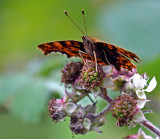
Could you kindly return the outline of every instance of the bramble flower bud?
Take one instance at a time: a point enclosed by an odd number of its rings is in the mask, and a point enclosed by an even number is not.
[[[83,118],[79,118],[75,116],[72,116],[71,119],[70,124],[70,128],[73,133],[78,134],[86,134],[87,133],[87,129],[84,127],[83,122],[84,119]]]
[[[63,99],[57,99],[53,98],[53,99],[49,101],[48,106],[49,113],[50,117],[54,120],[52,121],[58,122],[62,121],[62,119],[63,121],[66,115],[65,111],[64,110],[64,106],[63,108],[64,104]]]
[[[70,127],[71,131],[76,134],[83,134],[87,133],[87,129],[85,127],[86,126],[87,127],[88,127],[86,123],[85,122],[85,126],[84,126],[83,121],[84,123],[84,117],[86,113],[84,109],[80,107],[78,108],[74,111],[74,114],[73,112],[71,116]]]
[[[78,84],[83,88],[85,88],[87,90],[95,89],[95,88],[100,86],[103,78],[104,77],[104,73],[101,66],[97,64],[97,68],[96,66],[95,63],[91,62],[86,62],[83,67],[82,70],[82,71],[79,77],[77,85]],[[97,72],[96,70],[97,69]]]
[[[137,102],[134,98],[126,94],[124,94],[122,95],[117,97],[113,102],[112,112],[114,113],[112,113],[113,117],[115,117],[117,120],[117,126],[129,126],[129,123],[133,118],[139,110],[140,109],[136,106]]]
[[[72,84],[74,83],[74,82],[78,77],[81,71],[83,64],[84,63],[78,62],[69,62],[71,63],[67,63],[63,69],[61,71],[62,73],[61,82],[67,84],[65,85]]]

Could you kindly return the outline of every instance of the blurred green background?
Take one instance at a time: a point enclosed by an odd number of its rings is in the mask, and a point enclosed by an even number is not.
[[[37,49],[37,44],[45,42],[59,40],[80,40],[82,35],[63,13],[64,9],[69,12],[68,13],[83,30],[84,27],[81,12],[82,7],[85,11],[86,21],[89,36],[99,38],[99,39],[125,48],[138,54],[142,60],[142,62],[138,64],[138,72],[141,73],[147,72],[150,77],[156,76],[158,85],[154,91],[147,94],[149,100],[153,100],[146,105],[146,109],[153,110],[153,114],[147,114],[146,117],[156,125],[160,127],[160,90],[160,37],[160,0],[73,0],[5,0],[0,0],[0,74],[0,139],[59,139],[61,138],[68,139],[72,138],[72,134],[68,127],[69,123],[69,118],[65,122],[54,124],[48,116],[48,102],[53,96],[59,98],[63,95],[64,91],[63,87],[60,84],[59,70],[63,67],[67,59],[65,56],[57,54],[45,56]],[[107,124],[100,129],[104,132],[102,134],[91,132],[86,135],[80,135],[73,137],[76,139],[95,139],[99,138],[104,139],[120,139],[128,134],[137,133],[139,126],[133,129],[129,129],[126,127],[119,128],[115,126],[116,121],[112,118],[111,114],[107,116]],[[104,103],[100,102],[99,107],[103,107]],[[151,135],[151,133],[144,129],[147,134]]]

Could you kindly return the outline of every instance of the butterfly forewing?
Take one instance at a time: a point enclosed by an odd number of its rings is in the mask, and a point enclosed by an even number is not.
[[[68,41],[58,41],[45,43],[38,45],[38,48],[43,51],[44,55],[47,55],[54,52],[59,52],[63,54],[66,54],[68,58],[73,57],[78,57],[82,58],[86,60],[93,61],[95,61],[94,57],[89,54],[86,54],[84,49],[83,43],[78,41],[70,40],[66,40]],[[106,65],[107,64],[100,59],[97,59],[97,62],[102,65]]]
[[[84,51],[83,43],[78,41],[70,40],[66,41],[58,41],[45,43],[38,45],[38,48],[42,50],[44,54],[45,55],[46,55],[53,52],[59,52],[63,54],[66,54],[68,58],[73,57],[79,56],[79,50]]]

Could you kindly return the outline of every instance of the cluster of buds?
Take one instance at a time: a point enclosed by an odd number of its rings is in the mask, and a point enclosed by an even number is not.
[[[97,65],[97,68],[95,64],[96,63],[90,62],[86,62],[83,67],[81,71],[81,73],[78,80],[77,79],[77,84],[82,88],[84,88],[89,91],[96,88],[96,87],[100,86],[104,76],[104,73],[101,66]]]
[[[155,77],[151,80],[149,84],[147,84],[149,77],[145,74],[141,75],[137,73],[136,69],[129,71],[125,69],[121,69],[121,71],[116,70],[113,66],[101,66],[92,62],[86,61],[84,64],[80,62],[73,62],[67,63],[65,67],[61,71],[62,75],[61,82],[64,83],[66,88],[64,97],[61,99],[53,99],[49,101],[49,114],[53,121],[58,122],[63,121],[67,115],[70,119],[70,123],[69,127],[74,134],[85,134],[89,131],[101,132],[98,128],[105,124],[106,115],[110,112],[112,112],[113,117],[117,119],[117,126],[124,126],[133,127],[142,122],[146,120],[143,111],[141,110],[145,105],[148,101],[146,97],[145,92],[150,92],[156,87],[157,83]],[[97,113],[96,103],[95,100],[97,97],[101,97],[109,103],[104,110],[99,113]],[[121,94],[114,99],[108,96],[107,92],[107,88],[111,88],[111,89],[120,91]],[[85,107],[79,102],[88,96],[88,103]],[[69,93],[67,86],[72,85],[72,89]]]
[[[63,121],[66,115],[65,111],[64,110],[64,105],[65,101],[63,97],[62,99],[57,99],[53,98],[53,99],[49,101],[48,106],[49,114],[52,119],[54,120],[52,121],[58,122]]]
[[[113,111],[113,118],[114,116],[117,120],[117,126],[124,126],[124,125],[128,126],[130,121],[133,119],[134,115],[136,115],[136,114],[139,110],[138,106],[137,108],[137,103],[135,99],[131,96],[127,94],[123,94],[123,95],[117,97],[113,102],[112,113]]]
[[[58,122],[62,121],[64,120],[66,116],[70,117],[70,125],[69,125],[72,132],[76,134],[85,134],[89,131],[95,131],[100,132],[98,128],[99,126],[104,124],[106,119],[102,118],[97,122],[95,124],[95,117],[92,115],[94,115],[96,111],[96,106],[95,108],[96,103],[88,105],[84,107],[81,106],[75,103],[69,99],[69,96],[65,95],[65,97],[61,99],[53,99],[49,101],[49,107],[48,105],[49,113],[49,114],[53,121]],[[86,93],[85,94],[86,96]]]

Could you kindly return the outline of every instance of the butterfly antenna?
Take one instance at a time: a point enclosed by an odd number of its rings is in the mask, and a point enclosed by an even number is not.
[[[83,18],[85,27],[86,34],[87,36],[87,29],[85,19],[84,13],[84,9],[82,9]]]
[[[85,35],[85,34],[82,30],[71,18],[65,10],[64,11],[65,15],[69,18],[74,25]]]

